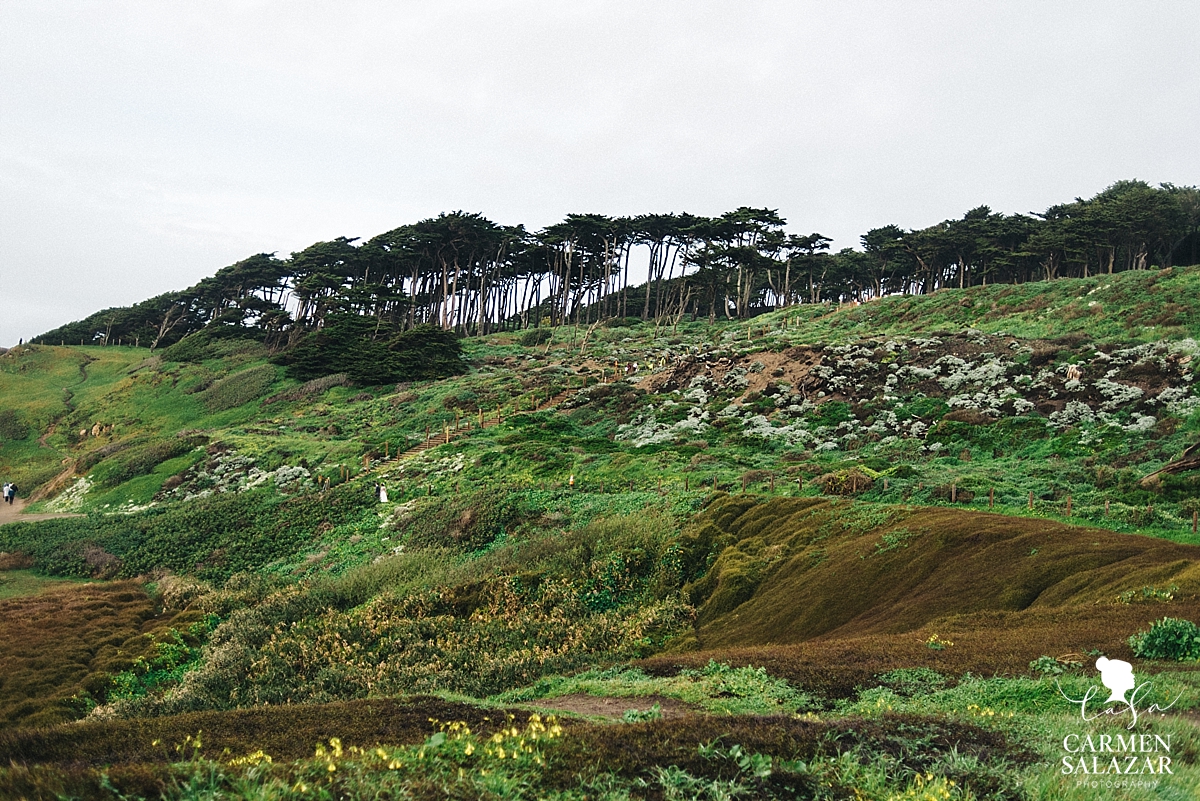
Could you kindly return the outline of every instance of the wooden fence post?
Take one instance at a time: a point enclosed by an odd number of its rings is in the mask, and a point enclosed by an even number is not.
[[[989,509],[994,508],[994,486],[989,491]]]
[[[951,491],[951,499],[952,503],[956,503],[956,483],[952,482]]]
[[[1068,518],[1071,517],[1072,509],[1072,499],[1071,495],[1067,495],[1066,511],[1066,515]]]
[[[747,486],[747,477],[743,474],[742,481],[742,494],[745,494]]]
[[[1104,509],[1104,516],[1107,517],[1109,513],[1110,503],[1110,501],[1106,499]]]
[[[1032,491],[1029,491],[1028,496],[1028,509],[1031,511],[1033,508],[1033,495]]]
[[[685,476],[685,492],[689,491],[690,487],[689,486],[690,480],[688,476]]]
[[[769,491],[774,494],[775,488],[775,478],[773,472],[769,478]]]

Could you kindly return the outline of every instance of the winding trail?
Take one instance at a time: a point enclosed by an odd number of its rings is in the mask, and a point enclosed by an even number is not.
[[[83,359],[78,366],[80,380],[76,383],[63,388],[63,402],[66,412],[53,420],[49,425],[47,431],[38,438],[39,447],[50,448],[46,440],[55,432],[57,424],[61,419],[75,410],[73,401],[74,395],[72,388],[86,383],[88,379],[87,365],[96,359],[87,354],[81,354]]]
[[[11,505],[0,501],[0,525],[17,522],[31,522],[49,519],[75,517],[79,517],[84,515],[65,513],[22,514],[23,509],[27,506],[27,501],[18,497]]]

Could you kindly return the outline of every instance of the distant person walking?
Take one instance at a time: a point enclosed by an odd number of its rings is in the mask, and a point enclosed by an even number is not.
[[[5,483],[3,490],[3,496],[5,503],[12,505],[16,496],[18,489],[15,483]]]
[[[10,492],[11,484],[6,482],[3,486],[2,491],[2,498],[5,504],[9,502],[9,496]]]

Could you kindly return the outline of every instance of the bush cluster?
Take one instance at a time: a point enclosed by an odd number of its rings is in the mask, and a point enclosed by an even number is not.
[[[0,551],[20,552],[32,557],[36,568],[51,575],[85,577],[96,576],[101,567],[110,574],[131,577],[163,569],[221,581],[240,571],[256,570],[274,561],[293,557],[311,544],[327,528],[358,520],[375,505],[368,488],[349,485],[321,494],[313,493],[284,497],[268,489],[216,495],[166,507],[158,507],[130,515],[53,519],[0,528]],[[104,553],[119,560],[119,569],[103,557]]]
[[[1188,661],[1200,659],[1200,627],[1188,620],[1165,617],[1152,623],[1148,631],[1139,632],[1129,638],[1129,644],[1135,655],[1147,659],[1167,659],[1181,661]]]
[[[265,394],[267,390],[277,377],[276,368],[271,365],[260,365],[229,375],[217,381],[198,395],[202,403],[210,412],[217,412],[235,408],[258,398]]]
[[[0,440],[6,440],[13,441],[26,439],[30,432],[29,426],[11,409],[0,409]]]
[[[97,471],[100,486],[113,487],[131,479],[151,472],[161,463],[189,452],[193,445],[187,440],[178,438],[152,439],[140,445],[130,447],[118,458],[113,460]]]

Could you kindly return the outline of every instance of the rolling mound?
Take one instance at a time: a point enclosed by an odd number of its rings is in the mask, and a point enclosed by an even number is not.
[[[695,637],[688,645],[705,649],[792,644],[820,637],[840,639],[911,632],[948,617],[1028,612],[1042,613],[1100,605],[1124,607],[1131,601],[1148,599],[1160,614],[1195,602],[1200,585],[1200,547],[1041,520],[937,508],[887,507],[808,498],[761,500],[748,496],[718,498],[684,533],[686,565],[694,577],[685,590],[698,609]]]

